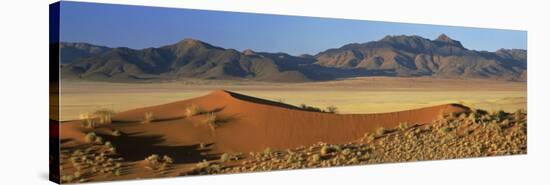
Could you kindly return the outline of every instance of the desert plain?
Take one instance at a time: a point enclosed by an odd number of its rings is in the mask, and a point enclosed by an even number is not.
[[[118,83],[75,81],[62,81],[59,98],[60,118],[60,161],[61,181],[65,183],[181,176],[295,169],[395,162],[450,159],[474,157],[523,154],[527,153],[527,136],[526,83],[509,81],[382,77],[365,77],[338,81],[301,83],[277,83],[242,81],[196,80],[156,83]]]

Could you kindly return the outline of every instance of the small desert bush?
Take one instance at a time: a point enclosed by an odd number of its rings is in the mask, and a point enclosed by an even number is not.
[[[379,127],[376,131],[376,135],[379,136],[381,136],[387,133],[389,131],[387,129],[383,127]]]
[[[323,112],[323,110],[319,108],[311,106],[309,106],[305,104],[301,104],[300,107],[303,110],[314,112]]]
[[[210,166],[210,163],[208,161],[204,160],[196,164],[196,167],[201,169],[206,168]]]
[[[144,120],[141,122],[144,124],[151,123],[154,119],[154,114],[151,112],[146,112],[144,116]]]
[[[85,137],[85,141],[89,143],[94,143],[96,141],[97,135],[93,132],[88,133]]]
[[[226,162],[230,161],[230,155],[227,153],[223,153],[220,157],[220,161],[222,162]]]
[[[343,150],[342,151],[341,153],[346,156],[350,154],[351,154],[352,150],[351,152],[351,149],[347,148]]]
[[[103,140],[104,141],[102,137],[98,136],[97,137],[96,135],[95,140],[94,142],[98,144],[103,144]]]
[[[270,155],[272,153],[272,149],[270,147],[266,147],[268,148],[265,148],[263,152],[265,156],[266,155]]]
[[[93,116],[98,119],[99,123],[102,124],[108,124],[112,123],[112,116],[116,113],[112,110],[108,109],[101,109],[92,113]]]
[[[162,159],[164,163],[171,164],[175,163],[174,162],[174,160],[170,157],[166,155],[164,155]]]
[[[400,122],[398,126],[398,128],[402,131],[403,131],[409,128],[409,124],[406,122]]]
[[[193,104],[191,105],[185,109],[185,116],[187,117],[191,117],[202,113],[202,112],[201,108]]]
[[[320,161],[321,157],[319,154],[315,154],[311,156],[311,160],[314,162],[316,162]]]
[[[502,110],[498,110],[500,111],[493,112],[492,116],[498,121],[500,121],[504,119],[505,119],[505,118],[507,114],[507,113]]]
[[[115,131],[112,131],[112,135],[114,136],[118,136],[122,135],[121,131],[117,130],[113,130]]]
[[[326,145],[325,145],[321,148],[320,153],[320,154],[324,156],[325,155],[326,155],[331,152],[330,147]]]
[[[155,169],[157,168],[162,170],[163,169],[169,165],[173,164],[174,162],[174,160],[170,157],[166,155],[165,155],[161,158],[160,156],[156,154],[153,154],[151,155],[144,160],[151,166],[149,167],[151,167]]]
[[[216,114],[214,113],[208,113],[207,115],[206,113],[205,120],[204,118],[203,123],[207,124],[210,128],[211,130],[215,130],[216,126],[217,128],[217,123],[218,119]]]
[[[326,112],[335,114],[338,113],[338,108],[336,106],[332,105],[331,105],[326,108]]]

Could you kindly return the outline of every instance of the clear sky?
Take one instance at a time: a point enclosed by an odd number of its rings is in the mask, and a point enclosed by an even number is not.
[[[295,55],[304,54],[313,54],[332,48],[337,48],[349,43],[362,43],[381,39],[387,35],[417,35],[430,39],[435,39],[439,34],[443,33],[456,40],[460,40],[466,48],[478,50],[494,51],[501,48],[510,48],[527,49],[527,31],[522,31],[458,27],[395,23],[358,20],[335,19],[242,13],[152,7],[100,4],[73,2],[62,2],[61,9],[61,21],[60,36],[62,41],[71,42],[83,42],[112,47],[127,47],[137,49],[162,46],[175,43],[186,38],[198,39],[216,46],[240,50],[249,49],[268,52],[283,52]]]

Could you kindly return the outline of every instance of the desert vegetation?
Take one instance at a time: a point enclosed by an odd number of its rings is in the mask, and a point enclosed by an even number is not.
[[[94,128],[101,125],[107,124],[111,124],[112,122],[112,116],[116,113],[112,110],[108,109],[100,109],[90,113],[88,113],[80,114],[79,119],[84,121],[83,122],[83,127],[88,128]]]
[[[62,183],[79,183],[91,181],[91,178],[99,176],[107,177],[112,176],[121,176],[127,169],[122,165],[124,158],[118,154],[114,145],[109,141],[102,142],[104,140],[93,132],[89,132],[84,138],[89,144],[76,148],[66,149],[62,149],[60,155],[60,169],[62,173],[60,179]]]
[[[386,163],[416,161],[435,160],[519,154],[526,154],[527,141],[526,128],[527,120],[525,111],[519,110],[513,113],[498,111],[491,113],[481,110],[473,110],[467,113],[443,115],[441,119],[436,120],[429,124],[416,124],[402,123],[396,128],[380,128],[374,133],[366,133],[364,137],[346,144],[334,144],[320,143],[310,146],[305,146],[283,151],[274,151],[270,148],[266,148],[263,152],[253,152],[249,154],[249,158],[242,161],[241,165],[224,167],[218,164],[214,170],[202,165],[203,173],[193,173],[195,174],[216,173],[227,173],[292,169],[349,165]]]
[[[167,173],[167,170],[171,169],[174,162],[174,160],[170,157],[166,155],[165,155],[161,157],[160,156],[156,154],[153,154],[143,160],[146,162],[145,168],[150,170],[155,171],[162,175]]]
[[[153,112],[146,112],[144,115],[144,120],[140,123],[144,124],[147,124],[153,122],[155,118]]]
[[[190,117],[201,114],[202,112],[203,114],[203,110],[198,106],[193,104],[185,108],[185,112],[184,113],[185,117]]]

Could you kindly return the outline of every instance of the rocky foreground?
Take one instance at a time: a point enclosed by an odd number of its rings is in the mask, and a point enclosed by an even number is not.
[[[277,151],[267,148],[262,152],[245,155],[239,154],[224,154],[218,162],[199,162],[193,170],[180,174],[187,175],[229,173],[264,171],[354,165],[433,160],[437,160],[478,157],[523,154],[527,154],[527,117],[525,111],[519,110],[514,113],[508,113],[501,111],[491,113],[481,110],[474,110],[469,113],[446,115],[430,124],[420,125],[405,123],[400,124],[398,128],[380,128],[374,133],[366,133],[364,137],[354,142],[340,145],[321,143],[311,146],[306,146],[284,151]]]

